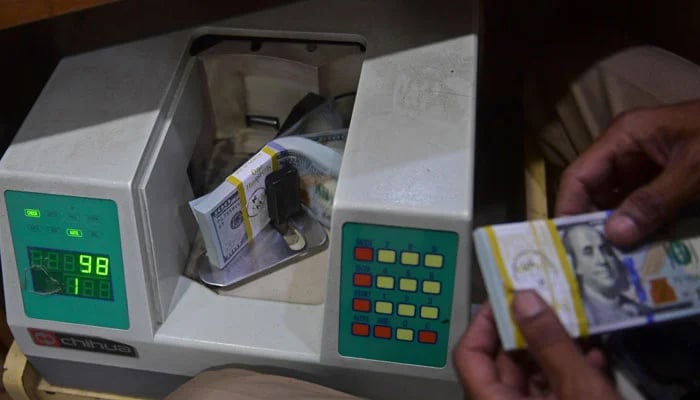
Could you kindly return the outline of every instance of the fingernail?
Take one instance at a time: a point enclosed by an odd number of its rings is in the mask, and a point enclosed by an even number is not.
[[[639,235],[639,230],[638,226],[634,220],[625,214],[613,214],[608,222],[607,231],[609,236],[617,242],[624,244],[637,240]]]
[[[541,313],[546,309],[546,305],[539,295],[533,290],[528,290],[526,291],[520,291],[515,294],[512,307],[513,312],[515,317],[519,319],[527,319]]]

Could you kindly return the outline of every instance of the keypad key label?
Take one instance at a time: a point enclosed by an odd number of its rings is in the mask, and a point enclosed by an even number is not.
[[[387,339],[391,339],[392,335],[392,328],[388,326],[376,325],[374,328],[374,336],[378,338]]]
[[[384,249],[379,249],[377,255],[377,261],[381,263],[383,263],[392,264],[396,262],[396,253],[394,250]]]
[[[399,281],[399,288],[401,291],[412,292],[416,292],[417,290],[417,280],[408,278],[401,278]]]
[[[441,283],[437,281],[427,281],[427,280],[422,282],[422,292],[428,294],[440,294],[441,290]]]
[[[353,299],[353,309],[354,311],[365,312],[369,312],[371,309],[371,304],[370,300],[366,299]]]
[[[420,311],[420,317],[424,319],[438,319],[439,314],[439,310],[437,307],[427,306],[421,306]]]
[[[412,304],[399,304],[397,310],[397,314],[400,316],[410,317],[414,317],[416,312],[416,306]]]
[[[365,274],[357,273],[353,275],[353,282],[354,286],[365,287],[371,287],[372,285],[372,276],[369,274]]]
[[[426,254],[424,258],[424,265],[429,268],[441,268],[443,267],[444,259],[442,255],[436,254]]]
[[[382,314],[389,315],[393,314],[393,303],[384,301],[376,301],[375,304],[375,312],[379,314]]]
[[[370,328],[368,324],[358,323],[353,323],[352,326],[351,331],[352,329],[352,334],[356,336],[369,336],[370,330]]]
[[[426,344],[433,344],[437,343],[437,333],[433,331],[424,330],[420,330],[418,334],[418,342]]]
[[[401,251],[401,264],[411,266],[415,266],[419,265],[420,256],[419,253],[407,251],[403,251],[402,253]]]
[[[355,247],[354,252],[354,256],[355,260],[360,261],[366,261],[368,262],[373,260],[373,250],[372,248],[362,247]]]
[[[388,276],[377,276],[376,285],[378,288],[385,289],[389,290],[394,289],[395,281],[394,277]]]
[[[407,342],[413,341],[414,337],[414,331],[411,329],[401,328],[397,328],[396,333],[396,339],[400,341],[409,341]]]

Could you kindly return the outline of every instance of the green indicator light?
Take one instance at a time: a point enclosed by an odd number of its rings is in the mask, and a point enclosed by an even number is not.
[[[24,209],[24,214],[26,217],[35,218],[40,218],[41,215],[40,210],[36,209]]]
[[[80,238],[83,237],[83,233],[82,230],[78,229],[68,228],[66,231],[67,236],[72,237]]]
[[[74,278],[74,282],[75,286],[74,293],[76,295],[78,295],[79,287],[79,278],[75,277],[77,278]]]

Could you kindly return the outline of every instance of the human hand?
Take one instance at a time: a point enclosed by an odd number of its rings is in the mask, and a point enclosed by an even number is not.
[[[455,350],[454,359],[459,376],[464,386],[476,400],[575,399],[621,399],[600,371],[606,362],[600,351],[594,350],[584,355],[561,325],[555,314],[533,290],[516,293],[512,308],[515,321],[520,328],[534,362],[524,353],[506,353],[500,346],[493,313],[489,304],[485,304],[476,316]]]
[[[698,198],[700,194],[700,100],[676,105],[631,111],[618,117],[601,137],[564,172],[559,190],[556,208],[556,215],[567,215],[617,207],[606,224],[606,236],[617,246],[628,246],[636,243],[668,221],[684,206]]]

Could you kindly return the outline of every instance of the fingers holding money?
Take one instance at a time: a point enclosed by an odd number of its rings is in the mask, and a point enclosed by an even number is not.
[[[630,246],[640,241],[664,224],[672,219],[682,207],[696,199],[700,190],[700,159],[697,155],[700,150],[700,141],[678,150],[664,171],[649,183],[632,192],[617,208],[606,225],[606,234],[619,246]]]
[[[472,321],[468,330],[455,349],[454,360],[457,371],[464,385],[475,399],[490,400],[537,398],[551,394],[553,390],[559,390],[555,393],[575,394],[572,398],[616,398],[614,391],[597,371],[605,365],[605,358],[599,350],[592,350],[584,356],[561,326],[551,309],[533,292],[526,292],[522,295],[516,295],[515,303],[520,311],[515,312],[516,317],[522,321],[521,329],[525,337],[529,338],[530,352],[537,362],[526,352],[507,352],[501,347],[496,326],[493,310],[487,302]],[[582,390],[579,394],[572,391],[579,388],[570,382],[578,379],[589,379],[581,384],[590,385],[593,390]],[[585,397],[599,395],[604,397]]]
[[[600,354],[594,353],[584,356],[560,323],[556,315],[539,296],[535,291],[525,291],[517,293],[514,299],[512,308],[514,317],[528,346],[529,351],[542,369],[550,387],[559,398],[574,399],[616,399],[620,397],[607,380],[592,364],[597,364],[603,361]]]
[[[500,347],[493,311],[489,303],[485,303],[474,318],[468,330],[459,343],[454,352],[454,362],[463,385],[478,399],[507,399],[516,398],[519,389],[523,387],[524,380],[519,369]]]
[[[637,110],[626,113],[617,118],[600,138],[565,171],[559,189],[556,208],[557,215],[568,215],[618,207],[607,227],[606,232],[611,241],[620,247],[635,244],[673,217],[680,208],[697,198],[700,191],[700,158],[696,157],[700,149],[700,101],[670,106]]]
[[[571,215],[612,208],[618,205],[628,193],[653,178],[658,171],[658,166],[646,157],[634,142],[622,139],[613,135],[604,135],[573,163],[567,169],[562,176],[559,188],[556,205],[556,215]]]

